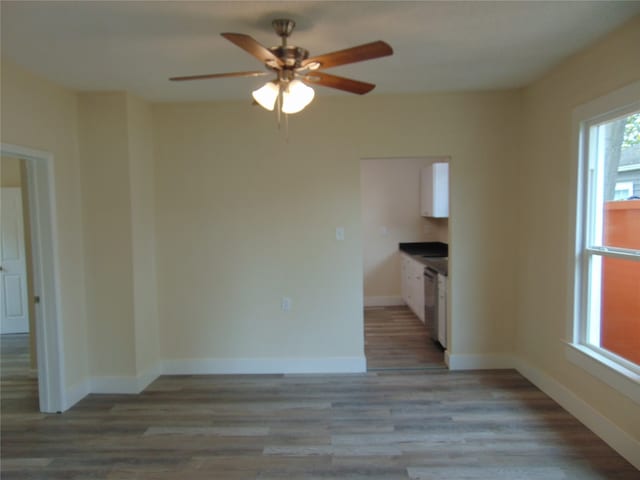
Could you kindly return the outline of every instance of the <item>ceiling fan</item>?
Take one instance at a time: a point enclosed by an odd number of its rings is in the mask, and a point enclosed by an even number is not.
[[[271,22],[275,32],[281,39],[281,45],[267,48],[248,35],[237,33],[222,33],[221,35],[256,58],[264,64],[266,71],[252,71],[172,77],[170,81],[179,81],[234,77],[256,77],[275,73],[278,77],[252,93],[256,102],[271,112],[277,104],[277,111],[288,114],[299,112],[311,102],[316,92],[307,84],[324,86],[356,94],[366,94],[374,88],[374,84],[324,73],[324,69],[391,55],[394,51],[385,41],[377,41],[309,58],[309,52],[305,48],[287,44],[287,40],[295,27],[295,21],[288,19],[276,19]]]

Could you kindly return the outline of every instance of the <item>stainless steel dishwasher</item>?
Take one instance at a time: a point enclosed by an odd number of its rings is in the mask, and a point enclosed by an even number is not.
[[[431,337],[435,342],[439,343],[442,348],[446,349],[447,342],[446,333],[446,289],[447,275],[427,265],[424,271],[425,311],[425,324]],[[431,263],[446,262],[446,259],[433,259]]]

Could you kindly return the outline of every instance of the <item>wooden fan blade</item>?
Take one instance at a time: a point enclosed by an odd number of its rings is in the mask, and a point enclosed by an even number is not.
[[[256,77],[261,76],[268,75],[272,72],[262,71],[250,71],[248,72],[234,72],[215,74],[208,74],[185,76],[176,77],[172,77],[168,80],[175,81],[186,81],[190,80],[211,79],[215,78],[238,77]]]
[[[303,67],[315,62],[320,64],[319,69],[324,69],[341,65],[363,61],[391,55],[393,54],[393,50],[390,45],[383,41],[377,41],[358,46],[306,59],[301,64]]]
[[[282,60],[280,59],[269,50],[254,39],[248,35],[235,33],[222,33],[221,35],[225,38],[241,48],[262,62],[273,68],[280,69],[284,64]]]
[[[373,84],[359,81],[343,77],[328,74],[321,72],[315,71],[302,78],[303,81],[307,83],[314,84],[362,95],[367,93],[372,90],[376,86]]]

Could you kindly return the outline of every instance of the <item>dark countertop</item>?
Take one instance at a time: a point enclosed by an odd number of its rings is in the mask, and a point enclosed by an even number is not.
[[[448,246],[446,243],[438,242],[410,242],[408,243],[399,243],[399,249],[404,252],[410,255],[419,255],[439,257],[448,257]]]
[[[426,266],[431,268],[444,275],[448,275],[448,245],[440,242],[414,242],[410,243],[399,243],[399,250],[409,255],[414,259]]]

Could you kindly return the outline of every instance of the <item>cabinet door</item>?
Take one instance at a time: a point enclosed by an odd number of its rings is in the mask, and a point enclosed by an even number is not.
[[[424,272],[424,265],[416,260],[411,259],[410,272],[410,291],[411,309],[424,323],[424,280],[423,276]]]
[[[422,169],[421,174],[421,215],[426,217],[441,218],[447,218],[449,214],[449,165],[445,162],[438,162]]]
[[[424,265],[420,262],[415,260],[405,253],[401,253],[400,257],[401,267],[401,294],[404,301],[422,322],[425,323],[424,306]]]
[[[421,215],[425,217],[433,217],[433,170],[432,166],[422,168],[421,173]]]
[[[405,253],[401,253],[400,257],[401,277],[401,294],[402,298],[407,305],[410,305],[410,266],[410,259]]]
[[[438,340],[443,347],[447,349],[446,311],[446,307],[447,297],[446,293],[447,289],[447,277],[443,275],[438,275],[438,299],[437,303],[438,307],[437,315],[438,329]]]
[[[419,317],[423,324],[425,323],[425,302],[424,279],[424,265],[418,262],[418,266],[416,270],[416,296],[415,300],[416,306],[416,315]]]
[[[414,312],[420,319],[424,323],[425,319],[424,312],[424,265],[416,260],[413,269],[414,295],[413,302],[414,300]]]
[[[414,314],[416,310],[416,298],[417,290],[416,292],[415,271],[415,264],[413,260],[411,260],[408,269],[409,296],[409,305]]]

